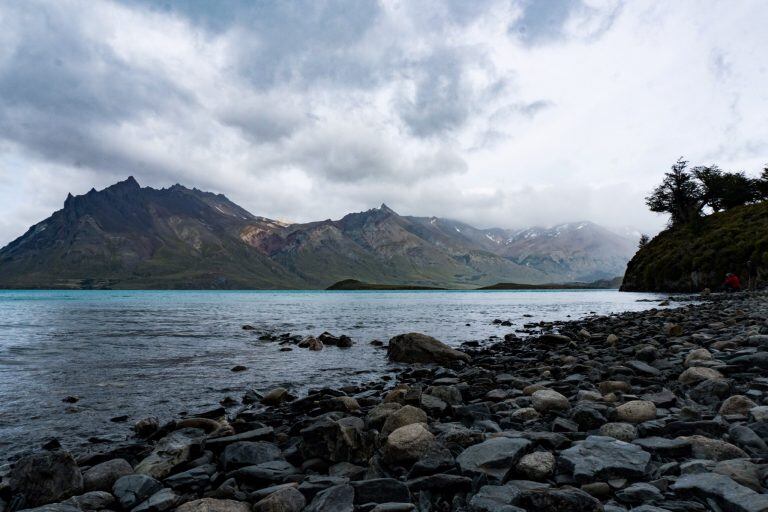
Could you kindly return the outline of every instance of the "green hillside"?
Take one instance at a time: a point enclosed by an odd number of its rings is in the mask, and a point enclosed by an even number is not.
[[[699,291],[707,287],[714,290],[720,286],[726,273],[731,272],[738,274],[746,284],[746,264],[750,259],[758,265],[760,277],[768,274],[768,202],[736,207],[724,212],[716,213],[701,218],[692,223],[668,229],[659,234],[637,253],[628,264],[621,289],[625,291],[660,291],[683,292]]]

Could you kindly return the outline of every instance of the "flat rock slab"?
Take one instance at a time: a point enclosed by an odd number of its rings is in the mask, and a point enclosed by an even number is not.
[[[584,483],[604,478],[639,478],[644,476],[651,456],[639,446],[603,436],[590,436],[584,441],[578,443],[561,453],[561,460],[565,467],[572,471],[573,475],[576,480]]]
[[[763,512],[768,511],[768,495],[758,493],[737,483],[728,476],[714,473],[703,473],[692,475],[686,475],[677,480],[670,488],[675,491],[689,492],[696,496],[711,498],[717,501],[725,512]]]
[[[455,459],[463,472],[474,475],[483,474],[495,479],[501,481],[509,471],[519,460],[532,443],[526,439],[498,437],[490,439],[467,448]]]

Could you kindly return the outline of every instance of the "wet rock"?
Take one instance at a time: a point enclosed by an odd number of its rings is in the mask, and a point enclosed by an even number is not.
[[[262,397],[261,402],[265,405],[273,406],[277,406],[288,398],[288,390],[282,387],[278,387],[273,389],[268,392]]]
[[[323,350],[324,346],[323,342],[311,336],[308,336],[302,340],[298,343],[298,347],[308,349],[311,351],[319,351]]]
[[[615,411],[617,419],[622,422],[633,423],[640,423],[651,420],[656,418],[656,407],[654,403],[650,401],[638,400],[634,400],[618,406]]]
[[[710,351],[704,348],[698,348],[700,349],[695,349],[688,353],[683,364],[687,367],[695,366],[697,362],[706,361],[710,361],[714,359]]]
[[[600,435],[614,438],[621,441],[630,442],[638,437],[638,432],[635,426],[629,423],[617,422],[613,422],[611,423],[607,423],[600,427],[599,432]]]
[[[239,469],[230,474],[233,477],[239,482],[244,482],[256,486],[268,486],[277,483],[281,483],[291,476],[299,473],[298,469],[287,461],[281,460],[275,460],[251,466],[247,466]]]
[[[86,491],[107,491],[111,490],[116,480],[123,476],[131,474],[134,472],[130,464],[124,459],[114,459],[96,465],[83,472],[83,489]]]
[[[175,467],[186,461],[199,450],[204,431],[194,428],[186,428],[173,432],[159,441],[149,456],[144,459],[134,468],[136,473],[143,474],[160,479],[168,476]]]
[[[718,461],[740,458],[748,458],[748,455],[742,450],[736,446],[724,441],[716,439],[712,439],[701,435],[695,435],[682,438],[691,443],[693,456],[700,459],[708,459]]]
[[[251,507],[248,503],[226,499],[203,498],[185,503],[176,508],[176,512],[251,512]]]
[[[571,407],[568,398],[556,391],[548,389],[536,390],[532,395],[532,405],[535,410],[541,413],[552,411],[560,411],[567,410]]]
[[[556,462],[555,456],[549,452],[537,451],[523,456],[517,464],[516,470],[527,478],[534,480],[542,480],[547,478],[554,473]]]
[[[12,494],[20,498],[26,509],[58,501],[80,493],[83,488],[83,477],[73,457],[67,451],[54,451],[52,452],[41,452],[21,458],[14,465],[8,477],[8,483]]]
[[[670,488],[677,492],[690,493],[697,497],[714,499],[726,512],[765,512],[768,508],[768,495],[758,493],[737,483],[727,476],[714,473],[703,473],[699,474],[682,476]]]
[[[451,385],[445,385],[443,386],[433,386],[427,389],[429,395],[433,396],[450,405],[460,405],[464,402],[460,391],[457,386]]]
[[[275,460],[281,458],[281,451],[277,446],[271,443],[242,441],[227,445],[220,458],[224,471],[231,471],[242,467],[256,465]]]
[[[456,461],[464,473],[471,475],[483,474],[490,478],[499,481],[503,480],[508,471],[517,463],[527,449],[531,446],[531,442],[524,439],[499,437],[487,440],[479,444],[468,447],[457,456]]]
[[[584,441],[578,442],[572,447],[561,452],[560,459],[566,469],[570,471],[576,480],[582,482],[587,482],[602,478],[640,478],[644,476],[651,456],[638,446],[608,437],[596,436],[590,436]]]
[[[116,501],[114,496],[110,492],[104,491],[90,491],[78,496],[73,497],[66,501],[65,503],[73,505],[84,511],[97,511],[112,508]]]
[[[371,453],[371,447],[364,434],[364,423],[362,419],[355,417],[344,417],[336,420],[333,416],[326,416],[319,419],[306,428],[301,430],[302,440],[300,449],[305,458],[319,457],[334,462],[339,462],[343,461],[355,463],[366,463]]]
[[[520,495],[519,502],[520,506],[526,510],[534,510],[538,512],[560,512],[564,511],[583,512],[603,512],[603,507],[599,500],[587,493],[581,490],[573,488],[567,488],[555,489],[545,488],[547,489],[533,489],[525,491]]]
[[[724,415],[736,415],[747,416],[752,408],[756,407],[757,405],[754,401],[743,395],[733,395],[725,400],[722,404],[719,410],[719,414]]]
[[[409,473],[410,478],[442,472],[446,472],[454,468],[456,465],[455,459],[450,450],[436,442],[433,442],[426,451],[412,467]]]
[[[632,504],[637,504],[661,501],[664,497],[660,490],[656,487],[647,483],[635,483],[628,487],[617,492],[615,497],[622,502]]]
[[[761,484],[761,480],[763,472],[763,467],[748,460],[744,459],[732,459],[719,462],[713,467],[713,472],[728,476],[741,485],[748,487],[757,492],[765,493],[765,490]]]
[[[354,504],[359,505],[370,503],[411,502],[411,498],[409,489],[405,484],[397,480],[390,478],[381,478],[359,481],[349,483],[355,489],[355,497]]]
[[[434,440],[434,435],[428,431],[423,423],[414,423],[399,428],[389,434],[385,445],[382,451],[385,462],[390,463],[402,463],[415,461],[425,454]]]
[[[149,418],[144,418],[136,422],[133,429],[137,436],[144,438],[148,438],[160,429],[159,420],[155,417],[147,417]]]
[[[432,337],[418,333],[400,334],[390,339],[388,347],[388,357],[393,361],[407,363],[435,363],[446,364],[457,361],[469,361],[469,356],[463,352],[453,349]]]
[[[179,502],[181,498],[171,489],[162,489],[130,511],[133,512],[165,512],[175,507]]]
[[[317,494],[305,510],[305,512],[353,512],[354,508],[354,498],[355,494],[353,486],[344,484],[331,487]]]
[[[513,505],[519,500],[522,493],[518,488],[512,485],[487,485],[482,487],[470,500],[470,507],[473,512],[519,512],[525,510]]]
[[[296,488],[290,487],[285,487],[273,493],[259,501],[253,505],[253,512],[300,512],[306,506],[306,501],[303,495]]]
[[[128,510],[132,509],[162,489],[163,487],[161,483],[155,479],[149,476],[140,474],[133,474],[124,476],[118,479],[113,486],[112,493],[117,499],[122,508]]]
[[[560,345],[566,345],[572,342],[573,340],[567,336],[560,334],[548,333],[540,336],[535,340],[543,344]]]
[[[724,377],[720,372],[714,369],[705,367],[694,366],[687,369],[679,375],[678,380],[681,383],[687,385],[693,385],[709,379],[723,379]]]
[[[731,390],[731,384],[726,380],[718,378],[716,379],[709,379],[699,382],[693,389],[689,391],[689,397],[699,403],[707,405],[715,405],[730,394]]]
[[[389,435],[389,433],[404,426],[417,423],[427,423],[428,419],[427,414],[421,409],[409,405],[405,405],[388,415],[382,427],[382,435]]]
[[[187,491],[194,491],[203,489],[211,483],[211,476],[215,474],[217,470],[216,466],[210,464],[206,464],[183,472],[177,473],[168,477],[164,480],[165,484],[172,488]]]

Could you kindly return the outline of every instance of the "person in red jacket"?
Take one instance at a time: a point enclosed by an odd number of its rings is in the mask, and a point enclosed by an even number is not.
[[[723,287],[726,292],[733,292],[740,291],[741,287],[740,281],[737,275],[732,273],[728,273],[723,284]]]

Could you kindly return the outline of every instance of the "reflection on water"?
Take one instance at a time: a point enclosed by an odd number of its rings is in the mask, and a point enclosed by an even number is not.
[[[502,336],[529,321],[558,320],[590,314],[645,309],[655,304],[636,300],[656,297],[650,295],[589,290],[585,291],[438,291],[333,292],[297,291],[208,292],[188,291],[0,291],[0,446],[6,458],[16,452],[38,447],[46,438],[57,437],[70,446],[94,436],[124,437],[135,420],[151,414],[167,420],[182,411],[213,406],[226,395],[238,398],[248,387],[263,390],[282,383],[299,392],[313,386],[338,385],[369,380],[395,368],[387,364],[384,352],[367,344],[374,339],[386,340],[399,333],[415,331],[424,332],[455,346],[468,340],[486,340],[493,335]],[[318,334],[324,331],[352,336],[356,343],[351,349],[327,348],[321,352],[304,351],[280,352],[277,343],[257,340],[259,332]],[[514,328],[491,325],[494,318],[510,319]],[[110,417],[129,415],[128,423],[111,423]],[[249,370],[237,374],[229,371],[234,365],[245,365]],[[65,396],[81,397],[75,405],[61,402]],[[246,323],[256,327],[255,331],[242,331],[241,326]]]

